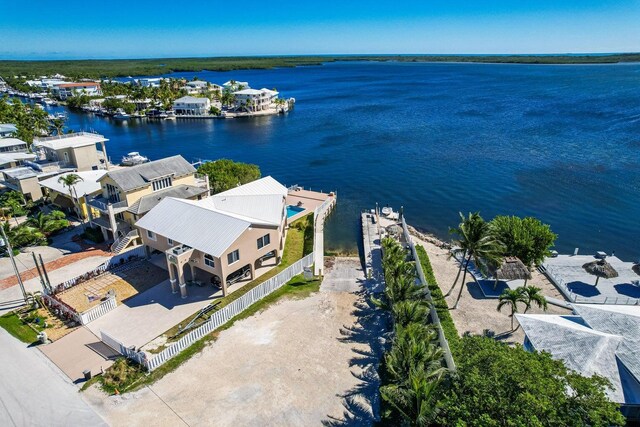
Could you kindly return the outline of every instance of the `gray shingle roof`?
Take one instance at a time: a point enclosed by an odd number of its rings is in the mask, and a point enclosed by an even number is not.
[[[123,191],[128,191],[147,186],[152,181],[159,178],[168,176],[179,177],[185,176],[196,172],[195,168],[180,155],[174,156],[154,161],[131,167],[124,168],[108,172],[106,176],[111,177]]]
[[[207,192],[205,188],[187,185],[180,185],[155,192],[153,193],[142,197],[126,210],[129,212],[138,215],[148,212],[165,198],[170,197],[181,199],[189,199],[191,198]]]

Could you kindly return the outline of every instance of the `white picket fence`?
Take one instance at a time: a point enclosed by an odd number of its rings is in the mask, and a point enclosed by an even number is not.
[[[127,260],[132,257],[138,259],[146,256],[144,246],[139,246],[130,250],[117,255],[111,258],[93,270],[63,282],[53,287],[55,293],[57,293],[70,288],[99,275],[106,271],[121,265],[122,260],[128,261]]]
[[[435,324],[438,330],[439,342],[444,354],[444,358],[448,369],[455,370],[455,363],[452,356],[450,348],[442,327],[434,304],[431,304],[430,309],[430,314],[433,324]],[[415,245],[408,229],[407,225],[403,216],[401,221],[405,239],[409,243],[413,257],[415,261],[418,276],[421,282],[425,287],[425,291],[430,302],[433,301],[428,286],[429,285],[425,277]]]
[[[109,296],[107,299],[98,305],[86,311],[79,314],[79,317],[82,324],[85,325],[109,312],[117,307],[117,304],[115,296]]]
[[[142,364],[151,372],[208,334],[212,332],[256,302],[260,300],[285,284],[290,281],[293,277],[302,273],[304,268],[312,264],[314,259],[314,254],[311,253],[276,275],[257,286],[230,304],[216,312],[201,326],[188,333],[179,340],[158,354],[151,358],[144,357]],[[135,357],[127,356],[137,360],[143,357],[136,353]],[[125,355],[121,350],[121,354]]]
[[[134,347],[128,347],[108,334],[103,331],[100,331],[100,335],[101,341],[110,347],[124,356],[135,361],[140,364],[144,366],[146,365],[146,354],[143,352],[137,352]]]

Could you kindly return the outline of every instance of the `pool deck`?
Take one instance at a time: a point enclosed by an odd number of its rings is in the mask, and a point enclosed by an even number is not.
[[[548,258],[544,261],[543,266],[545,273],[565,296],[572,302],[605,304],[636,304],[640,302],[640,287],[632,284],[640,278],[632,269],[634,264],[630,262],[625,262],[614,256],[609,256],[605,258],[618,273],[618,277],[610,279],[600,278],[597,288],[595,285],[596,277],[588,273],[582,268],[584,264],[595,260],[595,256],[587,255],[560,255],[553,258]]]
[[[312,212],[326,200],[331,197],[330,194],[326,193],[302,189],[290,189],[286,199],[286,205],[296,206],[300,203],[302,204],[298,207],[304,208],[304,210],[288,218],[288,222],[292,222]]]

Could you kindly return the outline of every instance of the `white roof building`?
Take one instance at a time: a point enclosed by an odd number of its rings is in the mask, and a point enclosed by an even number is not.
[[[75,185],[75,190],[78,196],[80,197],[86,194],[93,194],[102,191],[101,184],[97,181],[101,178],[108,172],[104,170],[93,170],[89,171],[72,172],[79,176],[82,180]],[[57,180],[62,176],[66,176],[68,174],[61,174],[61,175],[46,179],[40,182],[41,186],[67,195],[70,190]]]
[[[249,228],[253,225],[277,226],[281,224],[283,216],[283,200],[287,194],[287,188],[269,176],[201,200],[190,200],[166,198],[137,222],[136,226],[185,244],[199,251],[219,257]]]
[[[607,392],[612,401],[626,405],[636,406],[640,404],[640,306],[634,306],[583,304],[572,304],[575,314],[567,316],[555,315],[515,314],[525,333],[525,348],[549,352],[553,358],[563,360],[567,367],[587,376],[597,374],[609,379],[613,388]]]
[[[16,125],[12,124],[0,124],[0,137],[2,137],[10,135],[18,131]]]
[[[42,147],[57,150],[68,148],[76,148],[86,146],[94,145],[108,141],[108,139],[101,135],[87,132],[78,132],[80,133],[66,134],[58,136],[36,139],[34,141],[34,147]]]

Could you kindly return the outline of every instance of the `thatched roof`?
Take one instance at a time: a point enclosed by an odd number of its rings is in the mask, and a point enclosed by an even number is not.
[[[585,271],[589,273],[598,277],[605,278],[613,278],[618,277],[618,272],[604,259],[599,259],[594,261],[587,263],[582,266]]]
[[[528,269],[520,259],[516,257],[505,257],[501,266],[497,270],[493,270],[492,274],[496,279],[508,281],[513,280],[523,280],[531,278],[531,274]]]

